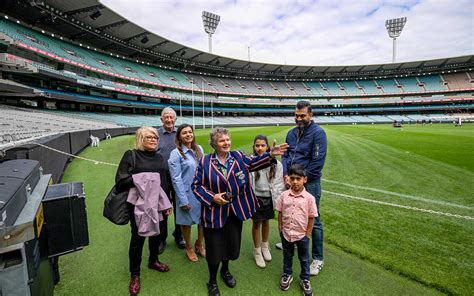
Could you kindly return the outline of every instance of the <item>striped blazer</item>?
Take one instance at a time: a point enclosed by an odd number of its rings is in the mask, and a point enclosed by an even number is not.
[[[224,176],[218,168],[218,159],[215,153],[203,156],[197,168],[192,188],[195,196],[201,204],[201,225],[206,228],[221,228],[226,224],[230,211],[233,211],[236,217],[242,221],[249,219],[255,212],[258,207],[258,202],[251,186],[250,181],[250,171],[256,171],[270,166],[275,160],[266,153],[261,156],[246,156],[243,152],[237,151],[230,151],[230,168],[227,173],[227,177]],[[213,201],[215,193],[231,192],[233,197],[230,203],[221,206]]]

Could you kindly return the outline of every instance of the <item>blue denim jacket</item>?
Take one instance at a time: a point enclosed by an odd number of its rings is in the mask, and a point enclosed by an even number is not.
[[[284,175],[286,175],[292,164],[296,164],[298,163],[304,165],[309,182],[319,179],[321,177],[326,155],[327,145],[327,139],[324,130],[318,125],[312,121],[311,122],[308,127],[304,129],[303,133],[299,136],[299,129],[296,127],[289,131],[286,138],[286,142],[289,146],[282,158],[283,170]]]

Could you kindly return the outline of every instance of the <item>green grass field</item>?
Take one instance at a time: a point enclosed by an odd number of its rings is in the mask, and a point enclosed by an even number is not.
[[[312,278],[313,290],[320,295],[426,295],[447,294],[474,295],[474,197],[474,125],[468,125],[458,128],[448,125],[405,126],[400,130],[387,125],[359,125],[355,126],[324,126],[328,136],[329,147],[325,168],[323,172],[321,211],[325,232],[325,266],[320,275]],[[63,182],[83,181],[86,192],[90,245],[80,252],[60,257],[61,281],[55,289],[57,295],[128,295],[128,260],[129,226],[115,226],[102,217],[102,201],[113,183],[116,168],[74,159],[64,174]],[[142,295],[165,293],[171,295],[206,295],[207,265],[202,258],[196,263],[188,262],[183,252],[174,245],[171,236],[168,249],[159,259],[171,266],[171,272],[164,274],[151,271],[145,267],[147,248],[145,246],[142,269]],[[229,289],[219,280],[221,291],[224,295],[300,295],[301,291],[296,281],[287,293],[280,291],[278,285],[282,267],[282,251],[273,250],[274,259],[263,270],[256,267],[252,259],[251,224],[249,220],[244,225],[241,258],[229,265],[238,282],[236,289]],[[126,136],[102,142],[100,148],[87,148],[80,156],[113,163],[118,163],[124,151],[132,147],[133,136]],[[250,152],[253,136],[261,133],[280,142],[284,140],[288,127],[265,127],[261,128],[231,128],[233,148]],[[196,132],[198,141],[208,152],[207,130]],[[276,221],[271,221],[271,246],[278,241]],[[295,274],[299,274],[299,265],[295,257],[294,268]],[[460,216],[448,216],[441,213],[455,214]]]

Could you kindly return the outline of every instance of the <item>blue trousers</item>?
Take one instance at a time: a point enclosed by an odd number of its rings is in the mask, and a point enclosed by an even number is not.
[[[310,263],[309,247],[310,239],[306,236],[298,241],[292,242],[288,242],[284,237],[282,233],[280,233],[283,249],[283,272],[289,275],[293,274],[292,268],[294,252],[294,246],[296,243],[298,254],[298,258],[300,262],[301,268],[300,280],[310,280]]]
[[[309,182],[305,186],[307,191],[314,196],[319,216],[314,219],[314,224],[312,232],[312,258],[318,260],[323,260],[323,226],[320,220],[321,215],[320,210],[320,202],[321,192],[320,179],[319,179]]]

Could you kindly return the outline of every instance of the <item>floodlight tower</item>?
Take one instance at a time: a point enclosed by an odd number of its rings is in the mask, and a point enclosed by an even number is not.
[[[209,53],[212,53],[212,36],[215,32],[218,25],[220,21],[220,16],[203,10],[202,14],[202,18],[204,26],[205,31],[208,35],[209,45]]]
[[[402,31],[407,20],[406,16],[401,18],[391,19],[385,21],[385,26],[389,35],[389,37],[393,39],[393,48],[392,63],[395,63],[396,57],[396,40],[400,35]]]

